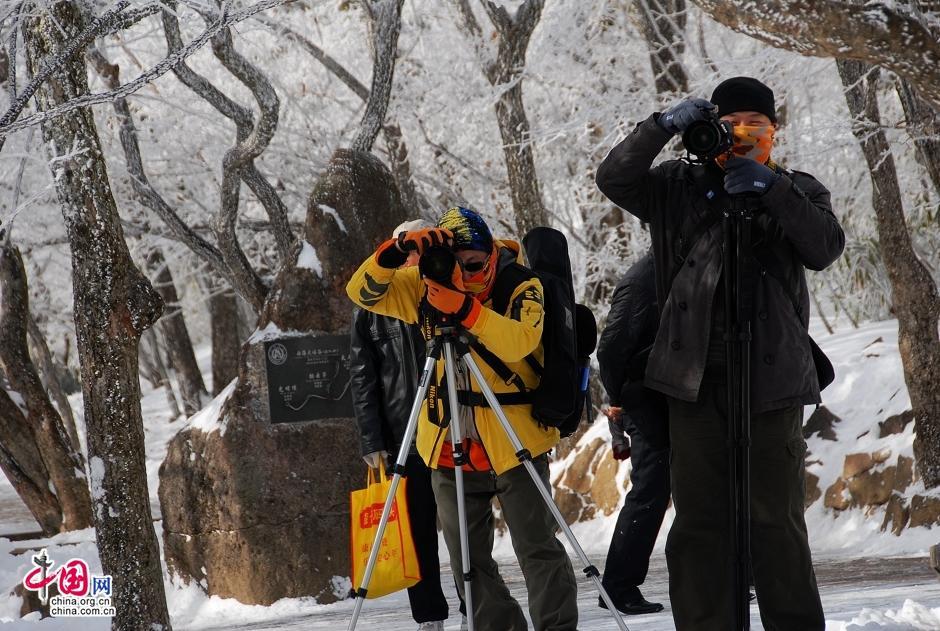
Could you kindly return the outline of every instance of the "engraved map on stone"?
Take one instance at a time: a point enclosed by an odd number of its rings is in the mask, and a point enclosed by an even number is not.
[[[301,422],[329,418],[353,416],[348,365],[349,353],[349,337],[345,335],[328,335],[285,338],[265,343],[266,369],[271,423]]]

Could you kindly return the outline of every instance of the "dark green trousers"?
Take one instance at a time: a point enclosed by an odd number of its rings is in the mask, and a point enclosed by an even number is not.
[[[497,498],[510,533],[514,550],[524,576],[528,595],[529,612],[536,631],[576,631],[578,622],[577,589],[571,563],[564,547],[555,535],[557,525],[525,467],[520,465],[498,476],[491,472],[464,472],[464,479],[470,563],[473,576],[471,584],[475,627],[478,631],[525,631],[528,626],[519,604],[510,594],[492,557],[494,534],[493,497]],[[464,590],[462,571],[455,477],[453,469],[442,468],[432,471],[432,484],[455,579],[462,597]],[[549,488],[548,465],[546,456],[534,458],[533,463],[545,487]]]
[[[676,515],[667,540],[666,550],[673,617],[678,631],[721,631],[733,628],[732,562],[733,535],[730,525],[729,458],[725,384],[705,382],[696,404],[669,399],[672,492]],[[751,568],[763,626],[768,631],[824,631],[825,623],[809,549],[804,514],[806,444],[802,436],[802,408],[790,408],[751,415]]]

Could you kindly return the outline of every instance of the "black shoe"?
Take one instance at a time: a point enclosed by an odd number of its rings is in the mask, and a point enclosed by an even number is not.
[[[641,596],[628,602],[618,602],[612,598],[616,608],[621,614],[628,615],[637,615],[661,612],[665,607],[659,603],[652,603],[647,601]],[[603,599],[599,596],[598,604],[600,608],[609,609]]]

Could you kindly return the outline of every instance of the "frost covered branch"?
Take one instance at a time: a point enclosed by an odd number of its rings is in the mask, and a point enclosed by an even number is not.
[[[137,130],[128,104],[125,98],[117,98],[112,102],[120,125],[120,139],[133,189],[143,205],[155,213],[168,227],[174,239],[183,243],[193,252],[212,267],[221,276],[228,276],[221,253],[182,220],[176,212],[157,191],[146,175],[139,146]],[[88,57],[98,73],[110,88],[119,85],[119,66],[110,63],[97,48],[91,48]]]
[[[0,149],[2,149],[3,138],[9,127],[17,118],[42,84],[67,61],[82,50],[102,32],[111,29],[114,24],[118,23],[122,12],[130,3],[126,0],[120,0],[112,10],[108,11],[95,19],[59,54],[43,63],[43,67],[23,90],[13,101],[8,109],[0,118]],[[15,68],[15,56],[9,61]],[[13,39],[15,43],[15,28]]]
[[[238,176],[235,180],[235,207],[237,211],[237,188],[239,179],[244,180],[265,209],[274,228],[273,232],[280,257],[284,262],[288,259],[296,240],[290,228],[287,209],[274,188],[260,172],[254,162],[268,146],[276,131],[279,118],[279,99],[271,83],[261,70],[236,51],[229,28],[225,29],[212,39],[213,52],[227,70],[251,91],[261,111],[260,119],[246,138],[242,139],[238,147],[231,149],[231,164],[239,166],[233,168],[233,175]],[[231,241],[236,244],[235,229],[235,218],[226,216],[224,223],[225,239],[220,238],[220,243]]]
[[[366,107],[358,134],[352,144],[352,149],[360,151],[370,151],[384,121],[388,106],[394,75],[395,64],[397,56],[397,47],[401,24],[401,11],[404,0],[371,0],[366,3],[370,9],[369,16],[372,21],[373,65],[372,83]]]
[[[757,3],[747,0],[692,0],[704,11],[721,24],[776,47],[811,56],[858,60],[889,69],[915,86],[923,98],[940,107],[940,42],[915,12],[905,11],[911,7],[900,2],[888,4],[870,3],[856,5],[848,2],[832,0],[767,0]]]
[[[367,87],[349,72],[345,67],[315,44],[299,33],[286,26],[279,21],[258,15],[255,19],[266,25],[279,35],[297,43],[345,85],[364,101],[369,99],[370,91]]]
[[[27,127],[42,123],[72,111],[93,105],[105,103],[132,94],[174,68],[178,64],[196,52],[224,28],[245,20],[260,12],[285,3],[291,0],[261,0],[255,4],[236,12],[229,13],[223,12],[219,21],[208,28],[186,46],[168,56],[130,82],[112,91],[86,95],[69,101],[49,110],[41,112],[6,126],[0,125],[0,138]]]

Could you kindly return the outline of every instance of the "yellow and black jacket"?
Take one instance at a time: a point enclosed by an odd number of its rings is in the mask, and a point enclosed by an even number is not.
[[[484,301],[482,310],[468,332],[517,375],[528,390],[535,389],[540,379],[525,358],[531,354],[541,365],[543,357],[541,338],[544,318],[542,286],[538,278],[530,278],[516,285],[503,314],[493,310],[491,296]],[[397,318],[409,323],[419,323],[421,302],[426,291],[417,267],[390,269],[380,266],[374,253],[360,267],[347,284],[347,293],[353,302],[372,312]],[[474,421],[493,470],[500,474],[520,464],[513,447],[492,410],[487,407],[473,407]],[[548,451],[558,443],[560,435],[556,428],[542,426],[532,417],[530,404],[503,405],[505,414],[524,447],[535,457]],[[428,406],[426,401],[420,415],[417,433],[417,450],[429,467],[437,468],[447,429],[429,421]],[[518,388],[503,379],[472,349],[471,354],[491,389],[497,394],[519,392]],[[500,260],[521,261],[520,246],[513,241],[497,241]],[[444,362],[442,358],[437,365],[437,375],[444,375]],[[438,398],[432,404],[438,409],[444,409],[447,405]],[[471,380],[471,391],[479,393],[479,387]]]

